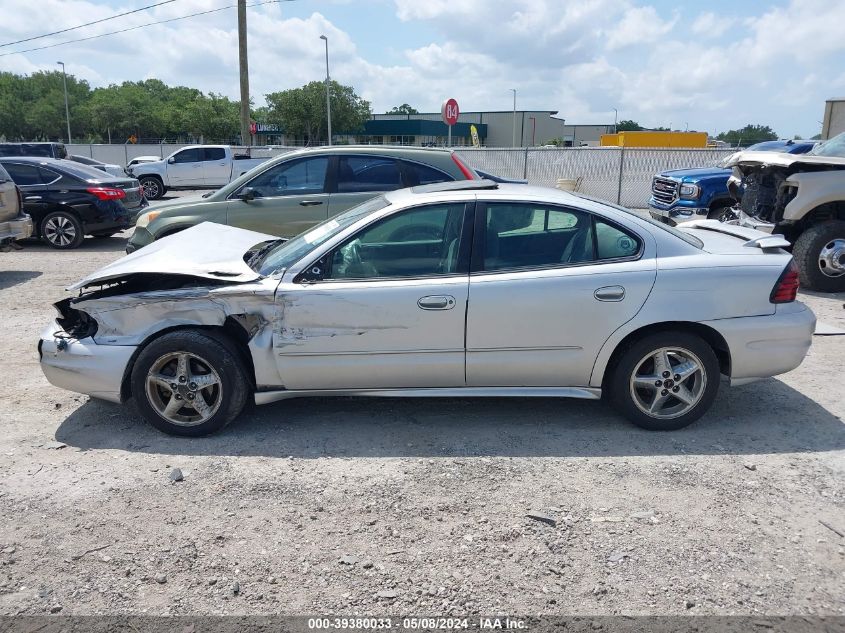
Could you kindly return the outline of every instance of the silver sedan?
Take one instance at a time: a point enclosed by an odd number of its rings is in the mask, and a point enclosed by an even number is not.
[[[236,418],[250,398],[259,404],[292,397],[347,395],[432,397],[479,396],[608,398],[634,424],[653,430],[679,429],[702,416],[716,399],[722,376],[735,385],[794,370],[807,354],[815,324],[814,314],[796,299],[797,275],[784,238],[704,219],[676,229],[635,215],[620,207],[555,190],[477,180],[420,187],[375,198],[290,240],[205,222],[112,263],[70,287],[81,294],[56,303],[60,317],[44,331],[39,346],[42,370],[54,385],[118,403],[134,397],[142,414],[154,427],[171,434],[194,436],[212,433]]]

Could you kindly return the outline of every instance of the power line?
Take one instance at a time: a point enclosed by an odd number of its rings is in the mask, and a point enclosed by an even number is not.
[[[78,39],[69,40],[39,47],[4,53],[0,54],[1,57],[52,48],[72,43],[87,41],[112,35],[119,34],[155,25],[168,23],[193,17],[210,14],[228,9],[234,8],[238,5],[234,4],[218,8],[169,19],[144,24],[119,30]],[[250,8],[270,4],[285,2],[292,2],[296,0],[267,0],[251,4],[246,6]]]
[[[0,48],[22,43],[59,34],[100,23],[110,20],[146,10],[176,1],[177,0],[165,0],[155,4],[118,14],[112,16],[76,26],[45,34],[2,44],[0,44]]]

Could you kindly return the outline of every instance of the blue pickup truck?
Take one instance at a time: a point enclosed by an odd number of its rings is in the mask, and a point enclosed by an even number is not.
[[[723,221],[735,218],[731,208],[735,203],[728,190],[728,179],[731,174],[731,168],[710,167],[699,168],[668,170],[655,175],[652,180],[652,195],[649,201],[650,213],[655,219],[666,222],[670,220],[675,224],[697,219],[718,219]],[[814,141],[779,140],[762,142],[748,148],[749,151],[768,151],[801,154],[808,152],[815,145]]]

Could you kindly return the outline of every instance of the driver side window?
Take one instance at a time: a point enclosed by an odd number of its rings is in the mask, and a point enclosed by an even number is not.
[[[290,195],[310,195],[323,193],[328,161],[328,157],[316,157],[312,158],[281,163],[261,173],[244,186],[252,188],[256,197],[274,197]]]
[[[457,273],[459,251],[465,204],[443,204],[404,210],[365,228],[334,250],[330,257],[330,270],[323,278],[327,280],[411,277],[424,277]]]

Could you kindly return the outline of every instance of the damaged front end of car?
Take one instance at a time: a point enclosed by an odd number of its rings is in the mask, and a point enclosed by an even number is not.
[[[769,152],[741,152],[731,157],[729,164],[733,171],[728,183],[729,192],[737,202],[739,224],[770,233],[782,234],[792,242],[810,224],[837,218],[840,211],[837,200],[841,195],[830,190],[830,171],[840,172],[845,169],[845,161],[810,155],[791,155]]]
[[[276,282],[262,278],[245,264],[256,247],[274,237],[218,225],[207,227],[200,225],[166,240],[148,252],[126,257],[104,268],[70,287],[80,291],[79,295],[56,302],[57,318],[43,332],[38,347],[42,368],[49,381],[56,386],[114,402],[123,402],[128,396],[128,377],[134,359],[149,341],[166,332],[182,329],[218,331],[237,344],[242,353],[242,360],[258,384],[276,382],[278,375],[272,352],[273,299]],[[197,252],[206,253],[205,260]]]

